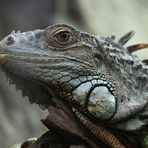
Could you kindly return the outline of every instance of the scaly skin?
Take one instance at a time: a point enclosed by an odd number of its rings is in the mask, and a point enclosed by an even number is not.
[[[19,32],[13,32],[8,36],[3,39],[0,43],[0,64],[3,71],[10,77],[10,81],[16,84],[17,88],[21,89],[24,95],[29,97],[31,102],[35,102],[45,107],[47,107],[53,103],[55,98],[65,101],[73,113],[77,113],[77,117],[79,118],[83,116],[83,119],[88,119],[89,123],[96,128],[105,127],[104,131],[108,134],[107,138],[100,135],[98,138],[111,147],[115,147],[115,145],[121,145],[117,147],[124,147],[108,129],[122,130],[125,132],[133,132],[133,136],[139,129],[145,130],[147,125],[148,82],[148,68],[144,63],[130,52],[142,47],[147,47],[147,43],[140,46],[133,46],[126,48],[122,46],[132,37],[133,32],[130,32],[117,41],[116,42],[114,37],[106,37],[94,36],[80,31],[68,25],[62,24],[57,24],[52,26],[51,26],[44,30],[37,30],[23,33]],[[89,128],[87,123],[80,119],[81,123],[96,136],[99,134],[94,134],[93,128]],[[114,139],[115,143],[109,141]]]

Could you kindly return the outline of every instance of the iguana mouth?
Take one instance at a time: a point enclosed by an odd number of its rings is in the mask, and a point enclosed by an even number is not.
[[[33,55],[33,56],[28,53],[23,53],[23,56],[21,52],[20,53],[18,52],[9,53],[5,52],[6,53],[0,53],[0,60],[4,62],[4,61],[8,59],[6,58],[11,58],[15,60],[15,59],[19,61],[30,62],[36,62],[36,64],[38,63],[42,64],[49,63],[55,62],[54,64],[50,64],[56,67],[56,66],[59,66],[58,65],[62,67],[62,63],[58,64],[57,62],[59,61],[63,62],[63,68],[64,67],[69,66],[71,63],[71,67],[75,66],[72,64],[74,63],[78,63],[78,64],[82,63],[84,67],[88,68],[92,68],[93,65],[87,62],[77,58],[70,56],[61,55],[57,54],[56,56],[56,54],[52,56],[45,54],[45,55],[41,57],[40,54]],[[64,61],[66,62],[64,64],[63,60]]]
[[[48,54],[45,52],[36,48],[36,50],[35,50],[31,47],[27,46],[29,47],[24,48],[19,45],[19,46],[12,45],[6,46],[8,45],[2,45],[5,44],[0,42],[0,56],[4,54],[8,55],[11,56],[9,55],[16,57],[30,57],[35,58],[40,57],[45,58],[43,57],[48,57]],[[30,53],[34,52],[33,53],[33,54]]]

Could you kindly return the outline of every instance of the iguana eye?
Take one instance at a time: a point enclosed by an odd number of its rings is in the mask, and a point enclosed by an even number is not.
[[[56,45],[63,47],[61,46],[66,46],[73,43],[74,39],[74,36],[70,30],[66,29],[61,28],[63,29],[58,30],[54,33],[52,37],[55,43],[56,44],[58,44]]]
[[[59,48],[64,48],[68,46],[69,46],[77,41],[76,37],[75,36],[74,31],[71,30],[71,29],[64,27],[59,27],[55,28],[50,28],[46,30],[45,29],[44,36],[45,34],[45,39],[49,46],[51,46]]]

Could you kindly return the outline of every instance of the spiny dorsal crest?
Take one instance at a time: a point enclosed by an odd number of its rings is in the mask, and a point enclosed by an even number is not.
[[[138,56],[131,54],[135,51],[140,50],[144,48],[148,48],[148,44],[143,44],[145,43],[133,45],[132,46],[124,47],[122,46],[126,43],[133,37],[134,33],[133,31],[130,31],[122,37],[117,41],[115,41],[115,37],[108,37],[106,38],[98,37],[100,47],[102,46],[103,47],[101,52],[103,52],[103,54],[113,67],[115,71],[116,70],[119,71],[127,83],[132,85],[143,90],[148,90],[148,59],[146,59],[143,61],[138,58]]]

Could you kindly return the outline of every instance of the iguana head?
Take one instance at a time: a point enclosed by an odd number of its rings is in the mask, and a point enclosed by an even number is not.
[[[91,120],[98,122],[102,122],[110,126],[112,126],[126,130],[135,130],[146,124],[141,121],[137,115],[140,112],[144,112],[148,101],[147,88],[148,78],[148,70],[145,64],[135,56],[130,53],[127,48],[124,48],[123,45],[128,39],[131,33],[125,36],[118,41],[117,41],[112,37],[105,37],[94,36],[84,32],[82,32],[68,25],[62,24],[58,24],[49,27],[44,30],[38,30],[21,33],[22,32],[13,32],[2,40],[0,43],[0,62],[2,68],[10,78],[12,82],[16,84],[18,88],[22,90],[23,94],[29,96],[30,100],[44,106],[49,106],[53,98],[57,98],[66,102],[67,104],[73,111],[78,110],[85,116],[86,116]],[[130,126],[132,121],[136,121],[136,124],[132,127]],[[132,120],[126,120],[130,118],[131,116]],[[123,124],[123,118],[126,125]]]

